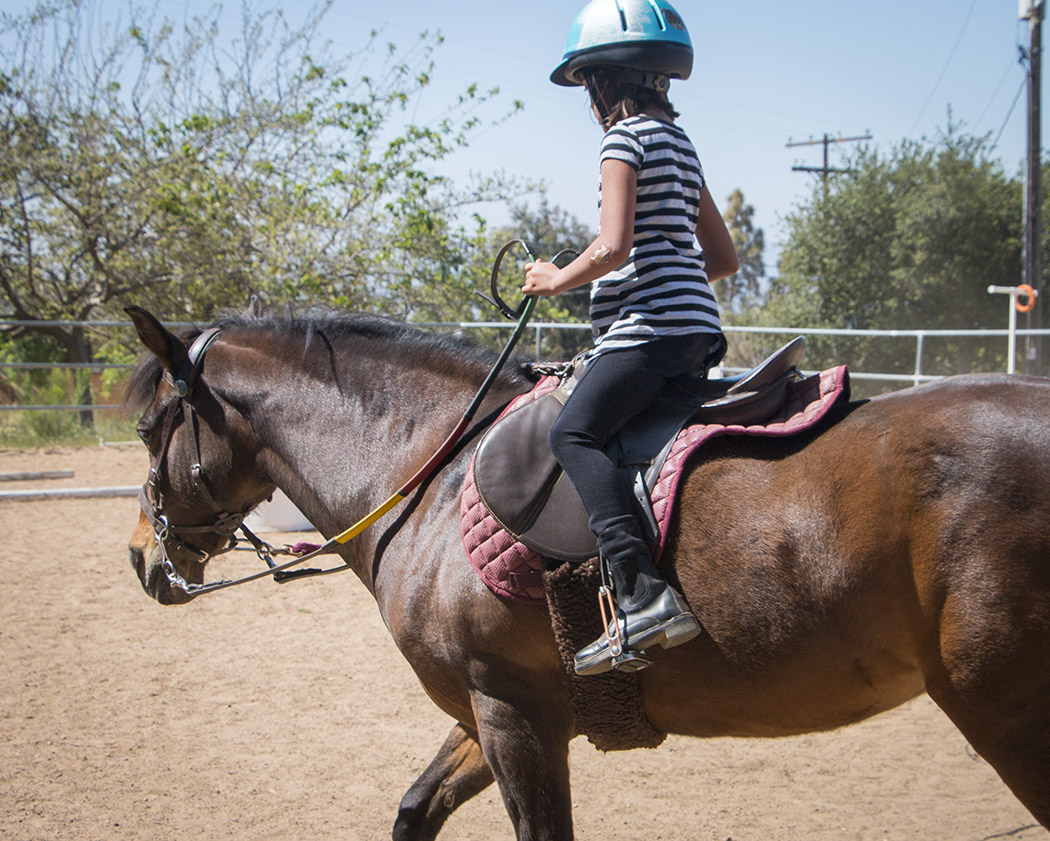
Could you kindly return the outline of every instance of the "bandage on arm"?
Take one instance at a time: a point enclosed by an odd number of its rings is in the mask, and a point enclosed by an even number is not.
[[[598,266],[604,265],[610,261],[612,252],[605,243],[601,243],[595,252],[591,256],[589,260],[591,265]]]

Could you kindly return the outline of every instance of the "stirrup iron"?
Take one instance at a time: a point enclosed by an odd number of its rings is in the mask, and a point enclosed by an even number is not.
[[[626,618],[621,624],[613,591],[611,575],[603,555],[599,560],[602,579],[598,592],[598,596],[604,634],[607,638],[612,668],[627,673],[639,671],[651,665],[651,660],[642,653],[624,645],[626,626]],[[609,628],[613,628],[610,636]]]

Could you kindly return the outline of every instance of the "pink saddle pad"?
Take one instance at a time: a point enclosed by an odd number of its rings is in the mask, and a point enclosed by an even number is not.
[[[797,434],[817,424],[832,407],[849,396],[849,375],[845,366],[840,366],[790,384],[782,413],[763,424],[747,426],[714,424],[688,425],[679,432],[650,497],[660,534],[657,557],[662,553],[666,543],[683,469],[693,455],[706,441],[718,435],[749,435],[771,437],[784,437]],[[474,482],[473,463],[467,470],[461,500],[461,538],[471,565],[490,590],[503,597],[530,604],[545,604],[545,596],[542,575],[548,560],[526,547],[503,529],[483,504]],[[517,398],[508,405],[501,417],[553,390],[560,382],[557,377],[548,376],[541,379],[531,391]]]

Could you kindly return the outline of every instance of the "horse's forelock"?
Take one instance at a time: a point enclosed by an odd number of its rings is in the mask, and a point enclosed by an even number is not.
[[[143,358],[133,370],[126,384],[123,405],[124,413],[140,412],[149,404],[153,397],[162,375],[161,361],[151,354]]]

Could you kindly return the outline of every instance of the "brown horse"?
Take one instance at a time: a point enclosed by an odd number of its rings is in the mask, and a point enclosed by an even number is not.
[[[654,664],[639,675],[644,712],[658,730],[694,736],[777,736],[831,729],[875,715],[927,691],[1042,825],[1050,823],[1050,381],[1020,377],[973,375],[845,406],[823,430],[788,440],[725,438],[714,441],[687,477],[663,569],[687,596],[704,629],[698,639],[671,651],[653,650]],[[139,428],[155,462],[150,497],[162,502],[167,533],[163,553],[145,516],[131,541],[130,558],[147,592],[165,605],[188,599],[165,575],[165,558],[189,582],[203,581],[205,554],[223,548],[234,521],[280,486],[324,535],[333,535],[368,512],[421,465],[453,426],[492,362],[487,354],[465,344],[368,317],[275,320],[227,318],[206,356],[173,336],[145,311],[131,314],[150,356],[138,371],[132,387],[145,409]],[[404,796],[393,831],[395,839],[433,839],[452,810],[496,780],[519,839],[571,839],[568,744],[578,733],[546,609],[500,600],[484,587],[466,563],[458,532],[458,500],[472,440],[501,406],[530,385],[519,371],[501,375],[474,426],[437,475],[372,529],[343,547],[342,556],[374,597],[396,643],[434,702],[457,722],[436,757]],[[189,369],[196,378],[182,408],[174,386]]]

